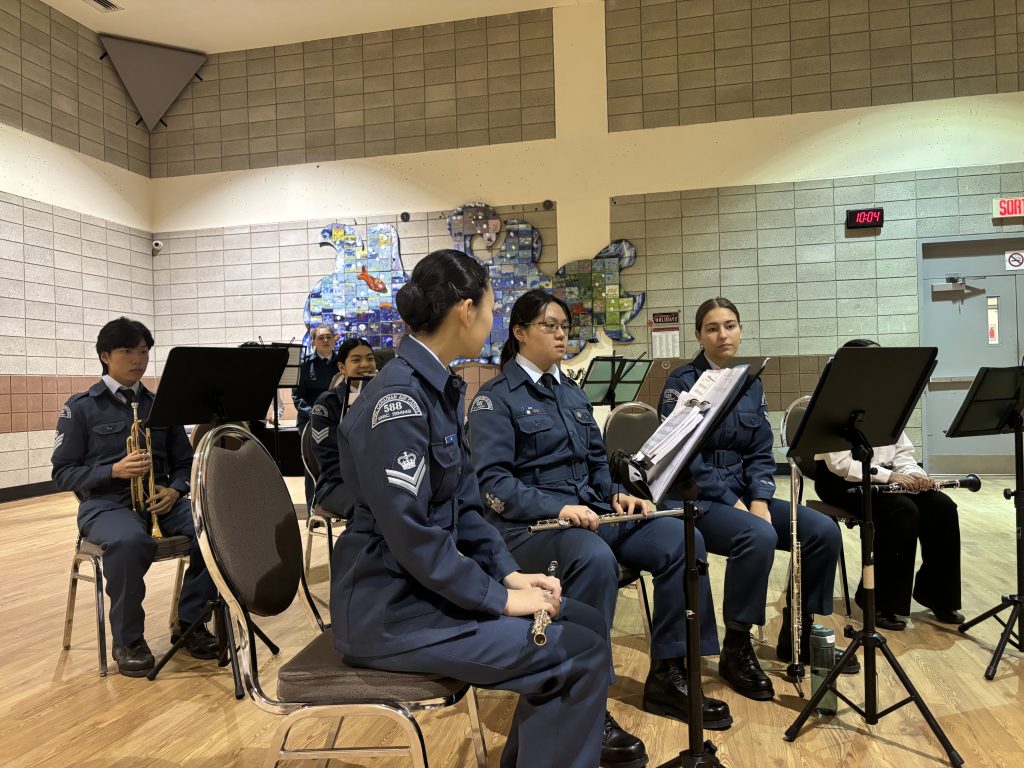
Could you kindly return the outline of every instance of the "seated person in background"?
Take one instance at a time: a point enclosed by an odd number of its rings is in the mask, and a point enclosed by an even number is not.
[[[339,372],[331,383],[332,387],[319,396],[310,411],[310,427],[314,453],[320,472],[315,484],[314,504],[337,517],[347,519],[351,516],[352,494],[347,493],[340,473],[337,436],[337,429],[343,412],[358,396],[363,382],[353,381],[349,394],[349,403],[343,407],[342,399],[344,395],[346,381],[353,378],[368,378],[374,376],[376,372],[374,353],[368,341],[353,336],[340,345],[337,353]]]
[[[332,552],[331,612],[334,646],[351,666],[449,676],[483,688],[516,691],[519,695],[500,766],[596,768],[601,750],[601,718],[608,679],[607,627],[591,607],[562,597],[558,580],[539,573],[522,573],[494,528],[481,515],[479,486],[471,467],[463,432],[465,383],[450,370],[453,359],[478,356],[492,326],[494,298],[486,267],[460,251],[440,250],[421,259],[395,299],[408,331],[395,358],[366,388],[338,429],[341,468],[355,500],[352,519]],[[547,643],[538,646],[530,636],[531,616],[542,609],[559,618],[547,628]]]
[[[157,544],[150,535],[151,514],[140,515],[131,508],[130,479],[147,475],[154,466],[157,492],[148,500],[148,513],[157,513],[162,534],[193,536],[193,544],[178,607],[179,622],[172,630],[172,643],[203,614],[204,605],[216,592],[196,543],[190,503],[187,498],[193,453],[182,426],[151,430],[152,454],[139,450],[126,455],[126,442],[133,419],[131,403],[138,402],[140,419],[147,418],[155,398],[140,382],[147,368],[153,336],[142,323],[121,317],[104,325],[95,344],[104,375],[89,391],[72,395],[59,414],[52,458],[52,477],[59,489],[76,493],[80,501],[77,521],[81,536],[103,547],[103,568],[110,605],[110,623],[113,636],[113,656],[122,675],[142,678],[156,663],[144,637],[145,574],[154,560]],[[197,659],[214,659],[218,655],[217,639],[202,625],[192,634],[185,648]]]
[[[320,325],[313,331],[312,338],[313,351],[301,364],[298,381],[292,392],[293,402],[297,410],[296,425],[300,438],[304,428],[309,422],[311,409],[318,396],[329,388],[331,380],[338,370],[337,359],[334,349],[337,338],[332,327],[328,325]],[[311,509],[314,495],[314,483],[309,474],[305,472],[305,498],[307,509]]]
[[[682,520],[666,518],[598,526],[598,513],[647,512],[646,502],[622,492],[611,481],[604,442],[585,394],[559,370],[568,337],[570,317],[565,301],[537,288],[519,297],[509,316],[509,337],[503,349],[501,374],[483,385],[471,405],[468,420],[474,466],[479,479],[487,518],[499,529],[518,562],[528,570],[542,569],[556,559],[565,594],[598,609],[610,627],[618,593],[618,565],[651,572],[654,580],[654,609],[651,645],[651,668],[644,687],[643,706],[648,712],[688,720],[688,692],[685,670],[686,632],[683,579],[685,560]],[[601,765],[621,765],[645,756],[643,742],[620,729],[606,713],[606,742]],[[702,653],[717,653],[718,645],[709,580],[704,575],[701,588]],[[702,698],[705,728],[726,729],[733,723],[726,702]],[[537,520],[563,518],[570,528],[530,534],[526,528]],[[706,556],[698,533],[698,556]]]
[[[873,448],[872,466],[877,472],[871,476],[872,483],[903,483],[911,492],[906,494],[873,494],[871,500],[875,531],[874,539],[876,623],[880,628],[899,631],[906,628],[906,622],[898,617],[910,615],[911,597],[930,610],[939,622],[960,625],[965,619],[961,612],[960,539],[957,505],[949,496],[932,489],[932,481],[916,462],[913,445],[904,433],[899,444]],[[814,456],[818,461],[814,488],[821,499],[860,517],[861,496],[846,492],[861,479],[861,463],[853,460],[849,450]],[[871,340],[858,339],[845,343],[846,347],[879,346]],[[918,539],[921,546],[922,564],[915,581],[914,572]],[[863,585],[856,592],[856,602],[863,608]]]
[[[789,550],[791,543],[789,500],[775,499],[773,437],[763,385],[756,379],[689,466],[700,491],[698,506],[706,512],[695,521],[710,551],[728,557],[725,575],[723,614],[726,630],[719,666],[719,675],[740,694],[755,700],[773,699],[773,685],[760,666],[749,639],[751,626],[764,624],[768,582],[776,549]],[[801,504],[798,509],[798,535],[801,546],[803,602],[801,661],[808,664],[812,614],[832,614],[832,594],[842,537],[836,525],[826,516]],[[659,411],[663,419],[671,413],[682,394],[690,391],[703,372],[727,367],[739,349],[742,333],[739,311],[731,301],[720,297],[705,301],[696,311],[695,336],[702,350],[690,363],[671,372],[660,398]],[[793,658],[789,606],[785,607],[776,652],[782,661]],[[852,674],[858,668],[846,667]]]

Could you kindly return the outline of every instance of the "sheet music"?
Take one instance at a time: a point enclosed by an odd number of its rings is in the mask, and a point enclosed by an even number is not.
[[[724,405],[731,403],[731,396],[746,378],[748,366],[740,365],[731,368],[705,371],[688,392],[680,392],[676,407],[666,420],[644,445],[641,451],[653,464],[647,471],[647,479],[654,501],[660,501],[685,464],[692,458],[692,452],[703,436],[704,430],[701,425],[712,423],[714,414]]]

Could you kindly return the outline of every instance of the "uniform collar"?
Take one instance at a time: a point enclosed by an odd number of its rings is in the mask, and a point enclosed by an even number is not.
[[[700,372],[713,369],[713,366],[710,361],[706,356],[703,350],[701,350],[698,355],[693,358],[691,365]]]
[[[506,362],[502,368],[502,372],[506,379],[510,390],[514,390],[528,382],[535,386],[539,392],[548,396],[553,396],[547,389],[542,387],[538,382],[540,377],[532,378],[530,373],[519,364],[515,357]]]
[[[515,361],[526,373],[535,384],[539,382],[544,373],[548,373],[552,375],[557,383],[561,383],[560,376],[560,372],[557,364],[552,365],[547,371],[542,371],[533,363],[520,353],[516,353]]]
[[[404,360],[425,380],[439,392],[444,393],[454,380],[459,389],[463,386],[462,380],[443,364],[438,357],[421,342],[411,335],[406,335],[402,339],[396,354]]]
[[[90,395],[94,397],[99,396],[104,390],[108,391],[119,400],[123,402],[122,396],[119,393],[119,389],[123,386],[108,374],[104,374],[99,381],[90,390]],[[144,392],[148,392],[140,380],[131,387],[137,398]]]

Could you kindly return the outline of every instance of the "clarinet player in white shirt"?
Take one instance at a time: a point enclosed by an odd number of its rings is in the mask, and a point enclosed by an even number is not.
[[[911,598],[928,608],[940,623],[962,624],[960,565],[960,537],[957,507],[954,501],[942,492],[931,490],[933,482],[915,460],[913,445],[904,433],[898,444],[873,448],[871,483],[882,484],[900,482],[910,490],[904,494],[873,494],[872,509],[875,525],[876,623],[880,628],[899,631],[906,628],[904,617],[910,614]],[[853,460],[849,450],[817,455],[815,489],[822,500],[860,516],[861,497],[847,491],[861,481],[861,464]],[[874,341],[858,339],[845,343],[847,347],[880,346]],[[914,571],[918,540],[921,546],[922,565],[915,578]],[[862,587],[858,587],[856,601],[862,607]]]

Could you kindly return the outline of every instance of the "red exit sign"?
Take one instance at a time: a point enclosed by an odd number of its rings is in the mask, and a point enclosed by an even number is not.
[[[1001,198],[993,199],[992,218],[996,219],[1007,218],[1024,217],[1024,197],[1016,198]]]

